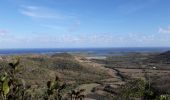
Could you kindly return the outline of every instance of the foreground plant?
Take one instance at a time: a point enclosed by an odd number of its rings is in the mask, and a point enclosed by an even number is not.
[[[47,84],[47,89],[44,99],[46,100],[53,99],[58,100],[62,100],[63,96],[62,97],[62,93],[66,87],[66,83],[61,82],[59,78],[56,76],[56,79],[53,81],[48,81]]]
[[[83,100],[85,98],[84,91],[85,93],[85,89],[82,89],[78,90],[72,90],[70,94],[69,92],[69,94],[71,98],[71,100]]]
[[[4,73],[3,77],[2,75],[0,79],[1,85],[1,95],[3,100],[6,100],[7,96],[7,95],[9,92],[11,84],[11,82],[9,81],[7,73]]]
[[[2,76],[0,76],[1,89],[0,90],[2,100],[23,100],[24,98],[25,84],[24,80],[21,79],[17,77],[17,73],[19,72],[19,67],[20,61],[18,58],[17,61],[14,63],[9,63],[10,68],[9,71],[5,72]]]

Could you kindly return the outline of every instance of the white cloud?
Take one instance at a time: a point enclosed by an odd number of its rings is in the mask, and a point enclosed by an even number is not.
[[[67,13],[69,12],[63,12],[58,10],[58,11],[55,9],[50,9],[46,7],[34,6],[21,6],[20,13],[28,17],[35,19],[34,21],[38,22],[41,27],[43,27],[54,30],[63,30],[68,33],[71,33],[76,31],[80,25],[80,21],[77,14],[75,14],[71,12]]]
[[[160,33],[166,34],[170,34],[170,26],[165,28],[160,27],[158,31]]]
[[[111,34],[112,33],[101,33],[97,34],[98,33],[94,34],[89,34],[75,35],[65,34],[56,36],[52,36],[46,35],[45,34],[40,36],[35,36],[28,38],[30,37],[22,37],[25,38],[20,40],[27,40],[27,42],[35,43],[39,42],[37,43],[49,43],[47,44],[53,43],[51,44],[57,43],[61,43],[68,44],[72,43],[73,45],[76,44],[102,44],[100,45],[107,44],[114,44],[125,43],[123,44],[129,43],[133,43],[133,42],[137,44],[145,43],[149,43],[150,42],[155,41],[156,37],[152,35],[144,36],[146,35],[133,34],[129,34],[124,36]]]
[[[28,47],[32,48],[41,47],[39,48],[48,47],[91,47],[123,47],[148,46],[170,46],[170,39],[169,41],[170,35],[166,36],[167,35],[157,34],[143,34],[135,33],[120,35],[122,34],[104,33],[84,33],[80,35],[66,34],[60,34],[56,35],[52,34],[51,35],[47,34],[42,34],[38,33],[40,34],[36,34],[29,36],[16,36],[7,35],[0,39],[0,47],[15,47],[17,46],[21,48],[23,47],[27,48]],[[1,29],[0,34],[3,34],[7,32],[8,31],[2,30]]]
[[[49,19],[65,19],[71,17],[72,17],[74,16],[62,14],[55,11],[55,10],[43,7],[33,6],[22,6],[21,10],[20,8],[20,13],[27,16],[34,18],[38,18]]]

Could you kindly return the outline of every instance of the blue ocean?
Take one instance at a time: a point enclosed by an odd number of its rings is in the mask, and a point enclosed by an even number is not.
[[[122,53],[137,52],[163,52],[169,50],[170,50],[170,48],[146,48],[142,47],[136,48],[136,47],[134,48],[45,48],[33,49],[35,48],[29,49],[0,49],[0,55],[22,54],[41,54],[56,53],[61,53],[65,52],[70,53],[87,53],[103,55],[107,54]]]

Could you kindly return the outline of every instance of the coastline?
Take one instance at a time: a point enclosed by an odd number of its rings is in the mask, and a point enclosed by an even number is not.
[[[115,55],[131,53],[149,53],[154,52],[152,53],[157,52],[155,53],[164,52],[170,50],[170,48],[168,47],[159,47],[155,48],[139,47],[133,47],[133,48],[131,47],[127,48],[124,47],[120,48],[42,48],[22,49],[23,48],[15,49],[0,49],[0,55],[10,55],[27,54],[46,54],[63,53],[69,53],[74,54],[74,53],[76,54],[81,53],[88,54],[92,55],[91,54],[99,55],[103,56],[101,55]]]

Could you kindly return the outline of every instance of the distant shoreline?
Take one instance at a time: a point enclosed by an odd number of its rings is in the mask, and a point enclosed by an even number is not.
[[[46,54],[61,53],[65,53],[63,52],[70,53],[84,53],[91,54],[104,55],[111,54],[126,53],[130,53],[134,52],[138,53],[139,52],[143,53],[148,52],[164,52],[170,50],[170,47],[128,47],[130,48],[126,47],[121,47],[123,48],[39,48],[35,49],[34,48],[30,49],[32,48],[27,49],[25,48],[21,49],[23,48],[17,49],[0,49],[0,55],[9,55],[26,54]]]

